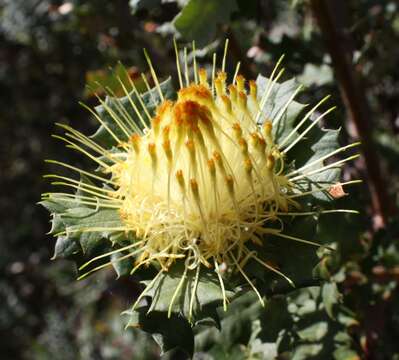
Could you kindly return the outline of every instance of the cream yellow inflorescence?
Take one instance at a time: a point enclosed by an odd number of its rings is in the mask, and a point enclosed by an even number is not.
[[[233,262],[229,253],[233,253],[239,262],[245,257],[244,245],[248,240],[261,245],[265,221],[275,219],[277,211],[286,211],[291,202],[285,195],[291,185],[288,179],[282,174],[283,158],[273,141],[271,121],[265,121],[261,128],[256,121],[260,106],[257,96],[257,84],[251,80],[247,91],[244,77],[238,75],[234,84],[227,86],[225,72],[219,72],[214,82],[215,96],[208,84],[206,70],[199,69],[199,84],[192,84],[179,90],[176,102],[165,100],[159,105],[151,122],[151,127],[144,135],[133,134],[125,146],[127,159],[112,166],[110,170],[118,188],[114,195],[123,201],[120,210],[120,214],[127,227],[145,241],[146,251],[140,256],[139,263],[156,254],[163,255],[157,259],[166,270],[176,257],[164,256],[185,254],[189,260],[189,266],[193,268],[201,263],[208,267],[213,266],[215,258],[218,264]]]
[[[184,59],[184,74],[182,74],[176,46],[176,59],[180,88],[174,101],[165,99],[150,59],[146,54],[160,102],[152,116],[132,81],[130,94],[123,82],[119,80],[135,116],[131,116],[116,98],[117,111],[99,98],[101,105],[118,130],[114,131],[99,114],[88,108],[109,135],[118,145],[111,150],[103,147],[91,138],[66,125],[59,125],[66,130],[65,137],[55,135],[70,147],[81,152],[97,164],[104,173],[100,175],[57,161],[48,161],[80,173],[101,184],[100,186],[53,174],[46,176],[58,180],[53,183],[79,190],[77,194],[59,193],[44,194],[44,200],[74,202],[96,210],[107,209],[118,212],[123,225],[115,227],[99,224],[89,227],[82,225],[66,226],[64,231],[55,235],[66,235],[76,233],[113,232],[131,234],[137,239],[127,246],[96,256],[80,267],[80,271],[92,263],[115,254],[120,254],[118,259],[95,267],[83,274],[82,278],[117,261],[134,258],[131,274],[142,266],[155,262],[159,264],[159,271],[137,300],[135,306],[162,274],[168,271],[176,260],[184,262],[184,272],[169,306],[169,315],[188,271],[196,270],[190,305],[191,317],[201,267],[212,268],[218,276],[225,309],[227,301],[223,272],[239,272],[256,293],[263,304],[263,299],[244,269],[246,262],[251,259],[284,278],[292,285],[292,281],[276,267],[259,257],[250,244],[262,245],[266,234],[317,247],[318,243],[283,233],[283,216],[307,216],[321,213],[355,212],[347,209],[315,211],[302,211],[296,201],[300,197],[329,189],[331,185],[321,185],[314,189],[305,190],[297,184],[311,176],[332,168],[340,167],[347,161],[354,159],[356,155],[324,165],[325,160],[358,144],[351,144],[332,151],[288,173],[284,164],[285,155],[333,108],[328,109],[313,121],[308,120],[328,97],[323,99],[307,112],[291,131],[276,145],[272,127],[278,125],[301,87],[297,88],[271,119],[263,119],[269,97],[282,73],[278,62],[260,95],[255,81],[247,81],[238,73],[239,65],[230,84],[224,71],[227,47],[227,41],[221,71],[216,74],[215,55],[211,74],[204,69],[198,69],[194,55],[193,64],[194,81],[190,82],[186,55]],[[360,182],[356,180],[334,185],[342,185]]]

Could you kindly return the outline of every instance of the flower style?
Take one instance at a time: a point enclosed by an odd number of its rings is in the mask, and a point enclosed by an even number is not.
[[[124,104],[115,97],[113,104],[100,98],[102,113],[90,110],[114,145],[108,148],[68,126],[61,125],[67,132],[65,137],[59,137],[71,147],[83,153],[97,164],[102,174],[96,174],[59,162],[52,162],[77,171],[97,183],[84,182],[57,175],[48,175],[64,181],[58,183],[80,190],[77,194],[53,193],[45,194],[45,201],[75,201],[94,211],[106,209],[119,216],[119,225],[115,227],[106,224],[64,226],[64,231],[56,235],[100,233],[102,235],[115,232],[130,240],[122,246],[90,259],[80,269],[85,269],[96,261],[115,254],[122,255],[116,261],[131,260],[131,275],[142,267],[152,264],[158,269],[157,275],[149,282],[134,306],[154,287],[161,276],[177,263],[184,264],[181,277],[171,298],[168,310],[169,316],[190,272],[195,274],[189,304],[189,313],[191,318],[201,269],[211,270],[217,277],[224,307],[228,301],[224,279],[229,276],[240,276],[258,294],[260,301],[264,301],[254,282],[245,271],[247,262],[255,261],[266,269],[292,282],[277,266],[258,255],[255,249],[264,245],[270,235],[315,247],[321,244],[284,233],[284,217],[316,214],[302,209],[298,199],[315,193],[328,191],[332,184],[319,184],[314,177],[323,172],[337,168],[357,155],[325,165],[323,161],[358,144],[342,147],[323,154],[296,169],[287,163],[287,155],[334,107],[320,114],[312,121],[311,117],[328,98],[323,99],[305,114],[299,122],[277,140],[277,130],[282,126],[287,114],[301,88],[297,87],[277,109],[271,107],[271,100],[283,72],[278,61],[269,79],[246,81],[237,68],[233,78],[229,81],[225,69],[227,42],[221,68],[218,72],[214,61],[213,69],[198,68],[194,55],[191,80],[185,55],[183,72],[176,46],[176,59],[180,89],[174,98],[166,95],[148,56],[146,54],[155,87],[148,90],[147,96],[153,105],[159,102],[154,110],[148,106],[131,80],[132,93],[120,79],[120,83],[126,95]],[[85,273],[81,277],[110,264],[110,262],[93,268]],[[325,212],[352,212],[349,210],[325,210]],[[311,184],[306,189],[300,184]]]

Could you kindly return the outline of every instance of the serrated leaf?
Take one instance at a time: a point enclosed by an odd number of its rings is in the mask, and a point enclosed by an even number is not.
[[[298,144],[292,156],[295,161],[296,167],[299,168],[315,161],[315,164],[307,168],[302,172],[305,174],[317,169],[318,169],[327,164],[323,161],[317,162],[317,160],[338,148],[338,138],[339,130],[327,130],[318,128],[313,131],[311,131],[309,137]],[[341,167],[332,167],[330,168],[305,177],[299,186],[300,186],[302,191],[309,191],[335,184],[340,180],[341,172]],[[326,202],[334,201],[334,198],[326,191],[312,193],[313,198]],[[297,174],[300,175],[301,171]]]
[[[52,259],[61,258],[67,258],[76,253],[81,249],[76,239],[65,236],[59,236],[56,241],[56,243],[54,253]]]
[[[62,218],[65,225],[65,230],[68,236],[72,238],[79,239],[82,249],[84,253],[90,253],[101,239],[107,238],[116,231],[116,232],[120,232],[120,230],[112,230],[115,228],[120,228],[124,226],[117,211],[106,209],[101,209],[96,210],[85,208],[76,208],[62,215]],[[101,227],[101,231],[94,230]],[[88,230],[93,229],[93,231]]]
[[[229,305],[227,312],[223,315],[223,319],[221,323],[221,341],[224,346],[231,346],[238,343],[247,343],[249,340],[251,332],[251,323],[262,313],[263,307],[257,299],[255,295],[251,292],[239,297]]]
[[[311,85],[322,86],[332,82],[334,78],[333,73],[331,66],[324,64],[318,66],[313,64],[308,63],[305,66],[302,73],[299,78],[300,81],[307,86],[313,86]]]
[[[338,138],[340,130],[328,130],[315,126],[303,139],[293,147],[288,154],[288,162],[294,161],[296,169],[315,161],[313,166],[306,168],[306,173],[323,166],[323,161],[318,162],[316,161],[339,147]],[[280,84],[276,83],[273,87],[263,109],[261,120],[263,123],[266,119],[273,120],[277,116],[280,110],[286,103],[298,88],[299,84],[295,79],[291,79]],[[273,129],[273,134],[277,144],[281,143],[294,128],[296,124],[298,116],[306,106],[294,100],[293,100],[287,108],[282,118]],[[304,180],[303,191],[309,191],[317,188],[319,184],[334,184],[339,180],[341,172],[340,168],[331,168],[316,174],[311,175]],[[257,77],[257,83],[260,95],[269,87],[269,79],[260,75]],[[312,196],[318,200],[329,201],[334,199],[324,192],[317,192]],[[311,124],[310,120],[297,131],[303,131]],[[296,132],[290,139],[291,142],[296,140],[300,133]]]
[[[294,78],[282,83],[276,83],[272,88],[265,104],[262,110],[262,115],[260,119],[261,123],[267,120],[273,120],[297,89],[299,84]],[[294,129],[295,121],[300,113],[307,106],[294,100],[293,100],[287,108],[281,119],[273,129],[273,135],[276,143],[278,144]],[[269,79],[259,74],[256,81],[258,87],[259,101],[261,101],[261,96],[267,89],[269,85]]]
[[[51,228],[49,232],[49,234],[55,234],[64,230],[65,226],[61,216],[57,214],[53,213],[52,215],[51,224]]]
[[[135,94],[132,92],[127,96],[118,98],[107,96],[105,102],[106,106],[102,105],[96,106],[95,110],[99,116],[104,122],[108,128],[120,141],[127,141],[127,136],[119,126],[116,121],[113,120],[112,111],[122,120],[127,115],[132,119],[139,129],[144,129],[144,126],[135,111],[131,104],[131,100],[135,104],[144,122],[149,126],[149,121],[140,103]],[[104,125],[101,125],[95,133],[90,137],[96,142],[106,148],[111,148],[119,143],[113,138],[113,137]],[[155,87],[141,95],[142,100],[151,116],[157,106],[161,101],[158,91]],[[175,93],[170,76],[168,79],[160,83],[160,87],[165,99],[172,99]],[[107,111],[106,105],[111,110]]]
[[[218,356],[220,351],[224,354],[222,358],[231,358],[235,352],[232,347],[242,344],[247,344],[250,339],[252,324],[262,313],[263,309],[256,296],[252,293],[245,293],[233,300],[229,305],[225,313],[220,307],[218,311],[221,320],[220,332],[213,328],[205,327],[195,327],[196,333],[195,340],[196,352],[204,351],[209,352],[214,356]]]
[[[182,280],[183,268],[181,263],[177,263],[166,272],[162,274],[154,284],[147,290],[146,295],[151,297],[150,311],[168,312],[172,299],[175,295],[176,289],[181,288],[176,296],[172,308],[172,312],[181,313],[189,319],[190,303],[192,296],[195,296],[193,304],[193,313],[194,319],[202,319],[209,316],[209,313],[201,311],[209,304],[214,304],[215,307],[223,301],[223,298],[217,274],[204,268],[200,270],[197,284],[196,293],[193,295],[193,288],[196,274],[195,270],[188,271],[186,277],[183,282],[179,285]],[[231,297],[233,293],[229,289],[225,289],[227,297]],[[143,281],[147,285],[150,281]]]
[[[112,91],[114,95],[120,97],[125,95],[122,87],[119,81],[121,81],[129,92],[131,89],[130,78],[134,78],[136,87],[140,88],[140,80],[136,78],[139,75],[135,69],[125,69],[123,65],[119,63],[115,67],[114,69],[106,70],[102,69],[96,70],[90,70],[86,72],[86,81],[87,85],[85,91],[85,97],[95,96],[97,94],[102,96],[106,89]],[[144,81],[143,84],[145,86]]]
[[[95,209],[82,205],[77,201],[67,201],[54,195],[51,199],[42,201],[41,204],[53,213],[52,227],[50,233],[55,235],[62,232],[59,236],[57,240],[54,257],[68,257],[73,254],[79,249],[78,245],[79,243],[84,254],[89,255],[97,246],[100,241],[121,232],[120,230],[112,230],[115,228],[121,228],[123,224],[117,211],[112,209],[107,209],[101,208]],[[98,227],[104,230],[97,231]],[[93,231],[88,230],[93,229]]]
[[[336,130],[326,129],[322,129],[316,126],[312,131],[308,133],[307,137],[299,144],[297,146],[295,153],[295,158],[296,166],[303,166],[309,163],[314,162],[331,152],[339,147],[338,136],[339,138],[340,129]],[[306,171],[310,171],[318,168],[323,165],[321,162],[316,162],[314,166],[308,167]]]
[[[255,359],[270,360],[275,360],[277,357],[277,344],[275,343],[263,343],[258,339],[257,339],[252,343],[251,344],[251,349],[250,347],[251,354]]]
[[[354,220],[361,215],[353,214],[343,214],[332,219],[328,216],[320,216],[317,225],[317,237],[324,243],[331,243],[335,242],[339,244],[339,255],[342,262],[342,258],[348,258],[356,253],[360,255],[363,250],[362,245],[357,241],[359,234],[359,230],[361,226],[361,219],[354,221]],[[339,199],[337,203],[343,202],[344,205],[340,207],[346,207],[344,199]],[[325,269],[330,271],[333,269]]]
[[[194,349],[194,336],[191,327],[186,319],[174,314],[170,319],[165,312],[152,312],[147,315],[147,308],[141,308],[135,311],[129,310],[124,312],[123,314],[128,316],[129,318],[127,326],[137,327],[146,332],[151,334],[154,339],[161,348],[162,354],[174,348],[179,348],[185,351],[188,355],[192,356]]]
[[[38,203],[47,209],[50,213],[55,214],[61,213],[63,212],[70,207],[74,206],[77,203],[73,201],[57,201],[53,199],[47,199],[40,202]]]
[[[129,275],[130,272],[132,268],[132,263],[131,259],[118,260],[125,254],[123,254],[119,252],[111,255],[111,259],[112,265],[116,273],[118,278],[122,276]]]
[[[259,258],[284,274],[291,279],[296,287],[308,286],[318,284],[318,281],[312,275],[313,268],[318,264],[320,260],[316,254],[316,248],[293,240],[272,235],[264,236],[262,247],[255,247]],[[267,295],[272,294],[285,293],[294,290],[287,280],[257,262],[251,260],[246,267],[246,271],[251,274],[259,280],[258,286],[262,293]],[[292,236],[310,241],[319,241],[315,238],[316,232],[316,222],[314,218],[308,217],[299,217],[290,222],[286,221],[283,234]]]
[[[236,0],[220,0],[216,1],[212,0],[190,0],[187,4],[176,17],[173,22],[175,28],[179,31],[181,35],[188,40],[194,40],[199,47],[203,47],[211,41],[215,34],[217,25],[225,23],[229,21],[232,13],[238,10]]]
[[[275,353],[277,346],[276,341],[283,328],[292,328],[292,321],[287,310],[287,304],[285,298],[281,297],[272,298],[267,302],[265,308],[260,304],[256,295],[250,291],[239,296],[231,302],[226,312],[219,308],[219,312],[221,319],[221,328],[220,332],[212,328],[202,327],[196,329],[195,344],[195,348],[196,352],[205,352],[212,355],[214,359],[230,359],[239,354],[243,358],[248,358],[249,353],[256,357],[261,348],[271,354]]]
[[[309,136],[298,144],[294,151],[295,163],[297,168],[304,166],[312,162],[316,162],[313,166],[307,167],[304,171],[305,174],[326,165],[324,161],[317,162],[318,159],[332,152],[339,147],[338,140],[339,130],[329,130],[317,128],[315,127],[309,134]],[[314,190],[321,186],[326,186],[326,184],[334,184],[339,181],[341,173],[341,169],[337,167],[333,167],[331,168],[306,177],[304,181],[306,184],[306,191]],[[317,199],[325,201],[332,201],[333,197],[324,192],[317,192],[312,195]]]

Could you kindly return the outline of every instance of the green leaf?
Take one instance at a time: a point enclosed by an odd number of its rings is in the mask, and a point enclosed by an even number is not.
[[[113,209],[108,209],[100,208],[96,209],[82,205],[77,200],[73,201],[65,201],[63,198],[53,194],[51,199],[45,200],[39,203],[52,212],[53,219],[50,233],[54,235],[61,233],[58,237],[55,249],[54,257],[69,257],[81,249],[85,255],[89,256],[95,249],[101,240],[105,239],[109,239],[117,233],[121,233],[121,230],[113,230],[113,228],[121,228],[123,224],[117,211]],[[96,230],[102,228],[101,232]],[[96,231],[90,231],[91,228]]]
[[[216,329],[203,327],[195,329],[195,351],[209,354],[214,359],[250,358],[249,353],[256,359],[258,354],[257,349],[262,349],[272,354],[277,351],[274,357],[304,359],[330,359],[338,348],[350,350],[353,341],[346,329],[345,325],[327,316],[324,310],[322,301],[322,290],[319,286],[295,290],[286,296],[279,295],[271,297],[263,308],[253,293],[246,293],[233,300],[226,313],[220,311],[221,323],[221,329],[219,333]],[[343,308],[337,303],[337,310],[341,313]],[[265,356],[265,351],[260,357]]]
[[[314,162],[314,165],[308,167],[298,174],[306,174],[328,164],[324,161],[316,161],[336,150],[339,146],[338,139],[340,130],[322,129],[316,126],[296,145],[290,150],[288,159],[294,162],[297,169],[306,165]],[[299,185],[302,191],[309,191],[335,184],[340,181],[341,172],[341,168],[337,167],[332,167],[328,169],[305,177]],[[335,199],[326,191],[312,193],[313,198],[326,202],[330,202]]]
[[[219,312],[221,319],[221,330],[219,331],[213,328],[205,327],[195,328],[195,351],[209,354],[215,359],[230,359],[234,358],[241,359],[256,358],[274,359],[277,348],[277,341],[282,330],[291,328],[293,324],[290,314],[287,311],[287,303],[284,297],[274,297],[268,300],[265,307],[260,304],[256,295],[251,292],[247,292],[233,300],[225,313],[219,308]]]
[[[88,256],[95,251],[101,240],[106,239],[111,239],[122,232],[120,228],[124,226],[116,209],[111,209],[99,207],[95,208],[81,203],[78,198],[66,198],[62,195],[55,193],[39,203],[51,212],[52,218],[52,226],[49,233],[58,237],[56,245],[54,257],[69,257],[77,252],[77,250],[82,250],[84,255]],[[81,176],[80,183],[88,185],[96,185],[85,176]],[[89,195],[83,191],[83,187],[79,187],[74,195]],[[99,199],[93,197],[94,202]],[[120,230],[113,230],[117,227]],[[77,248],[79,243],[80,249]]]
[[[51,199],[47,199],[40,202],[38,203],[47,209],[51,214],[56,214],[64,212],[64,211],[70,207],[75,206],[76,206],[76,202],[74,201],[57,201],[53,198]],[[59,220],[58,218],[57,221]]]
[[[194,40],[199,47],[202,47],[212,41],[216,31],[217,25],[229,22],[232,13],[238,10],[238,8],[235,0],[220,0],[216,1],[212,0],[190,0],[187,4],[176,17],[173,22],[175,27],[186,40]]]
[[[314,162],[315,164],[305,169],[303,173],[308,173],[321,167],[327,164],[323,161],[317,162],[317,160],[335,150],[339,147],[338,138],[340,130],[328,130],[315,127],[311,132],[310,130],[308,137],[297,144],[293,150],[292,159],[295,159],[295,166],[298,168]],[[317,190],[317,188],[324,187],[329,184],[331,185],[335,184],[340,180],[341,170],[339,167],[334,167],[306,177],[302,183],[302,187],[303,191]],[[312,197],[324,201],[331,201],[335,199],[325,191],[312,193]]]
[[[119,260],[124,254],[120,252],[111,255],[112,266],[117,274],[117,278],[124,276],[129,275],[132,268],[132,263],[131,259],[128,258],[123,260]]]
[[[113,228],[119,228],[123,226],[123,224],[117,211],[106,209],[100,209],[96,210],[84,208],[77,208],[71,215],[71,211],[67,211],[62,217],[65,225],[65,230],[70,237],[78,239],[82,247],[83,253],[90,253],[96,245],[99,240],[110,237],[110,235],[116,232],[120,232],[122,230],[113,230]],[[95,229],[101,227],[102,231],[88,231],[91,229]]]
[[[350,259],[355,253],[358,259],[365,250],[361,243],[358,241],[361,227],[363,222],[367,221],[366,216],[359,218],[362,215],[354,214],[340,214],[340,216],[336,216],[332,218],[328,215],[322,216],[318,219],[317,228],[317,237],[324,243],[337,243],[339,246],[337,252],[333,254],[332,262],[326,264],[326,269],[328,272],[335,271],[334,266],[339,267],[339,262],[345,259]],[[346,197],[337,201],[337,207],[346,208],[350,207],[352,205],[346,203]]]
[[[130,84],[131,78],[136,74],[130,74],[121,63],[118,63],[114,69],[104,70],[105,69],[94,70],[90,70],[86,72],[86,79],[87,87],[86,85],[84,96],[87,98],[94,97],[97,95],[103,95],[107,90],[112,92],[116,96],[120,97],[125,95],[121,82],[123,83],[128,92],[132,90],[131,82]],[[140,80],[135,79],[135,83],[136,87],[140,87]]]
[[[193,292],[196,274],[196,270],[188,270],[185,280],[183,277],[183,263],[177,262],[174,266],[169,269],[168,272],[162,273],[155,283],[146,291],[146,296],[151,297],[151,304],[148,311],[168,312],[173,297],[175,296],[174,304],[171,309],[173,313],[181,313],[184,317],[189,318],[190,306],[190,301],[194,295],[193,310],[193,319],[198,320],[209,317],[210,313],[206,311],[205,307],[211,304],[215,307],[222,303],[223,298],[218,278],[215,272],[208,270],[203,267],[200,269],[195,295]],[[227,297],[231,297],[234,294],[229,289],[225,289]],[[151,281],[142,281],[147,285]],[[178,288],[181,288],[177,293]]]
[[[76,253],[81,249],[77,240],[73,238],[66,236],[59,236],[56,241],[55,250],[52,259],[61,258],[67,258]]]
[[[185,351],[189,356],[193,356],[194,346],[194,336],[191,327],[186,319],[175,314],[170,319],[165,312],[152,312],[147,314],[147,308],[141,308],[135,311],[131,310],[126,311],[122,314],[129,317],[127,327],[137,327],[146,332],[151,334],[154,339],[161,348],[162,354],[174,348],[179,348]]]
[[[315,85],[318,86],[322,86],[328,84],[332,82],[334,78],[333,73],[331,66],[325,64],[319,65],[315,65],[309,63],[305,65],[303,72],[299,78],[300,82],[307,86]]]
[[[133,91],[127,96],[119,98],[107,96],[105,103],[107,105],[100,105],[94,108],[98,115],[106,125],[111,132],[121,141],[126,141],[128,138],[124,132],[114,120],[112,115],[116,115],[119,119],[124,119],[127,113],[130,119],[136,124],[139,129],[145,129],[143,124],[137,115],[135,110],[131,103],[133,101],[145,124],[149,126],[149,120],[138,99]],[[108,149],[119,144],[113,137],[104,125],[101,125],[95,133],[90,137],[97,143]],[[141,95],[142,100],[150,115],[152,115],[155,109],[161,102],[161,101],[158,91],[155,87]],[[175,91],[172,84],[171,77],[159,84],[165,99],[172,99],[175,95]]]
[[[231,358],[226,355],[234,355],[233,347],[239,344],[247,344],[250,339],[252,328],[252,322],[258,319],[263,309],[256,296],[252,293],[248,292],[234,299],[229,305],[225,313],[220,307],[218,311],[221,320],[221,328],[220,332],[213,328],[205,327],[196,327],[195,344],[196,353],[202,351],[207,352],[211,351],[215,358]],[[223,353],[224,357],[219,356]]]
[[[335,150],[339,147],[338,138],[340,130],[330,130],[322,129],[315,125],[288,153],[287,163],[294,162],[296,169],[315,161],[315,164],[305,169],[305,174],[326,164],[317,160]],[[273,87],[263,109],[261,120],[262,124],[267,119],[272,120],[276,118],[282,108],[298,88],[299,84],[295,79],[291,79],[280,84],[276,83]],[[282,118],[273,129],[273,135],[277,144],[282,143],[286,137],[294,128],[297,123],[299,116],[306,106],[294,100],[293,100],[287,108]],[[309,191],[328,184],[334,184],[340,179],[341,169],[333,167],[325,171],[311,175],[303,181],[303,191]],[[257,79],[258,93],[262,95],[269,85],[269,79],[259,75]],[[325,192],[316,192],[311,196],[319,200],[328,201],[334,199]],[[286,145],[296,140],[300,133],[296,132],[290,138]],[[310,119],[297,131],[302,132],[310,125],[311,121]]]
[[[221,341],[224,346],[231,346],[238,343],[247,343],[249,340],[251,332],[251,322],[258,318],[262,312],[263,308],[259,301],[257,299],[256,295],[250,292],[239,297],[229,305],[227,312],[224,315],[221,325]]]
[[[338,137],[339,137],[340,130],[332,130],[320,129],[319,127],[315,127],[312,131],[309,132],[307,137],[299,142],[295,151],[295,162],[296,166],[303,166],[309,163],[317,160],[331,152],[339,147]],[[316,163],[312,167],[308,167],[306,171],[310,171],[319,168],[323,163]]]
[[[320,261],[316,253],[316,247],[289,239],[271,235],[263,237],[263,243],[262,247],[256,246],[250,249],[257,252],[259,258],[284,274],[293,282],[296,287],[301,287],[319,284],[318,279],[313,277],[313,269]],[[294,290],[287,280],[252,259],[246,266],[245,271],[258,280],[257,287],[265,295],[284,293]],[[309,241],[319,241],[315,238],[316,232],[316,220],[311,217],[298,217],[291,221],[287,217],[284,229],[283,234]]]
[[[275,83],[271,90],[265,105],[262,110],[262,115],[260,119],[261,123],[267,120],[273,120],[297,89],[299,84],[294,78],[282,83]],[[306,105],[293,100],[287,108],[278,124],[273,129],[273,134],[276,144],[280,143],[294,128],[297,117],[306,106]],[[256,81],[258,87],[259,101],[261,101],[261,97],[269,87],[269,79],[259,74]]]

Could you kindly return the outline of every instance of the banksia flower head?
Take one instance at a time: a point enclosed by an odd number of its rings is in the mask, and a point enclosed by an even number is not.
[[[263,78],[248,81],[240,74],[238,65],[233,78],[225,72],[227,41],[221,68],[217,69],[215,60],[212,69],[198,68],[194,54],[191,74],[187,62],[187,51],[182,64],[176,47],[176,59],[180,89],[172,96],[165,89],[167,82],[160,83],[150,59],[146,54],[155,87],[143,95],[139,94],[134,83],[130,82],[131,93],[120,79],[125,95],[123,100],[113,97],[101,102],[97,112],[90,110],[101,125],[99,132],[90,138],[68,126],[60,124],[66,131],[66,137],[57,136],[74,149],[84,153],[98,166],[97,173],[92,173],[61,162],[49,161],[76,171],[93,181],[81,181],[58,175],[48,175],[61,180],[55,183],[77,189],[77,194],[56,193],[44,194],[44,203],[50,210],[62,202],[66,212],[55,213],[53,224],[62,222],[61,231],[52,230],[62,241],[71,238],[78,242],[84,250],[88,238],[109,238],[114,248],[90,259],[79,270],[87,270],[82,277],[110,264],[125,261],[129,261],[131,274],[151,265],[156,269],[155,275],[146,282],[146,287],[135,306],[145,297],[162,290],[160,279],[178,266],[180,275],[168,303],[168,316],[178,304],[183,293],[188,293],[188,302],[182,305],[190,320],[197,307],[196,300],[204,273],[213,274],[218,285],[221,299],[225,308],[232,290],[228,284],[231,279],[239,279],[258,294],[260,301],[264,302],[253,276],[246,271],[248,263],[252,262],[294,284],[278,265],[268,259],[262,249],[271,236],[280,238],[282,248],[289,240],[305,246],[320,247],[319,243],[284,233],[285,218],[347,210],[328,210],[306,211],[300,202],[301,198],[318,193],[327,193],[332,185],[343,184],[334,180],[329,182],[317,181],[320,174],[337,170],[346,161],[356,157],[352,156],[327,164],[323,163],[330,157],[355,145],[324,151],[295,170],[295,155],[289,159],[288,154],[317,128],[318,122],[334,108],[318,114],[318,109],[328,99],[325,98],[304,114],[299,121],[286,124],[288,114],[292,119],[305,107],[293,100],[302,88],[297,87],[278,99],[279,80],[283,72],[278,61],[269,79]],[[78,206],[83,207],[86,215],[71,222],[67,211]],[[104,259],[112,255],[112,261],[93,267],[96,262]],[[100,141],[99,134],[107,135],[109,142]],[[108,214],[110,218],[102,216],[98,222],[99,214]]]

